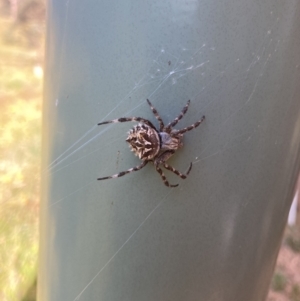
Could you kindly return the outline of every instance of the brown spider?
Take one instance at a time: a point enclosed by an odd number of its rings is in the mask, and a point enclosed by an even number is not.
[[[166,126],[165,126],[161,117],[148,99],[146,99],[159,124],[159,130],[157,130],[153,124],[149,120],[139,117],[124,117],[109,121],[98,123],[100,125],[111,123],[126,122],[132,121],[141,123],[135,126],[128,132],[128,136],[126,140],[130,145],[131,150],[142,160],[141,164],[135,167],[111,176],[100,178],[97,180],[102,180],[120,177],[132,172],[142,169],[149,161],[153,162],[157,172],[159,173],[165,185],[169,187],[177,187],[179,184],[171,185],[167,180],[162,170],[158,165],[163,165],[168,170],[174,173],[183,179],[185,179],[191,170],[192,166],[192,162],[191,162],[187,172],[183,174],[165,162],[176,152],[174,151],[183,146],[182,139],[184,133],[198,127],[206,117],[204,116],[198,121],[190,126],[180,130],[172,129],[186,113],[191,100],[189,100],[178,116]]]

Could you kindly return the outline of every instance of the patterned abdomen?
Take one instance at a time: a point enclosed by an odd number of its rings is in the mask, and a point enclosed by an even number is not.
[[[152,128],[145,124],[138,124],[129,131],[128,136],[126,140],[130,145],[131,150],[143,161],[150,160],[155,157],[158,153],[160,149],[160,141],[158,133]]]

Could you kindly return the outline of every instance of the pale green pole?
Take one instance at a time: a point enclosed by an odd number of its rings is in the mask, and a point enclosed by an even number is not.
[[[44,114],[44,132],[43,183],[38,301],[102,300],[107,301],[195,301],[257,301],[265,299],[285,226],[299,167],[300,120],[299,115],[300,77],[299,2],[272,0],[257,2],[245,0],[231,0],[224,2],[204,1],[83,1],[49,1]],[[193,169],[185,181],[167,172],[170,183],[180,183],[178,188],[166,188],[152,165],[118,179],[96,181],[100,177],[108,176],[138,165],[140,161],[129,149],[125,141],[128,131],[135,123],[122,123],[98,127],[97,122],[129,116],[142,116],[157,124],[146,102],[148,97],[166,122],[171,122],[190,98],[190,109],[176,128],[188,126],[205,115],[207,120],[199,127],[185,135],[183,148],[168,162],[182,172],[193,162]]]

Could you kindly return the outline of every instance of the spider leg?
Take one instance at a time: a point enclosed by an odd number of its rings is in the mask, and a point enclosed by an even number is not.
[[[148,120],[140,117],[121,117],[123,118],[113,119],[115,120],[106,121],[98,123],[98,125],[108,124],[110,123],[127,122],[141,122],[146,124],[152,128],[155,129],[154,125]]]
[[[186,174],[183,174],[171,166],[165,163],[163,165],[165,168],[174,173],[183,179],[186,179],[188,174],[190,173],[192,167],[192,163],[191,161],[188,171],[187,170]]]
[[[183,129],[175,132],[176,136],[178,134],[182,134],[193,129],[197,127],[204,121],[205,117],[204,115],[201,119],[190,126]]]
[[[190,104],[190,100],[188,100],[187,104],[185,106],[182,110],[180,114],[174,119],[175,120],[171,122],[165,127],[166,131],[169,130],[177,124],[182,118],[186,113]]]
[[[148,98],[147,101],[152,111],[159,123],[160,129],[160,131],[162,131],[164,127],[164,125],[163,121],[158,112],[156,109],[149,100]]]
[[[143,161],[141,164],[133,168],[131,168],[125,171],[123,171],[119,173],[114,175],[101,178],[96,179],[98,180],[104,180],[108,179],[117,178],[125,175],[126,174],[136,171],[137,171],[143,168],[148,162],[149,161]]]
[[[176,187],[180,184],[173,185],[168,182],[161,168],[158,167],[160,166],[155,165],[156,170],[160,175],[165,185],[169,187]]]
[[[164,152],[155,158],[153,161],[156,167],[157,166],[161,164],[164,164],[175,152],[175,150],[168,150]]]

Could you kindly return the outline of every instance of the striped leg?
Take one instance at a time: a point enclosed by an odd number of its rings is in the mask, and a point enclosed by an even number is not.
[[[104,180],[108,179],[117,178],[125,175],[126,174],[136,171],[137,171],[143,168],[148,162],[149,161],[143,161],[142,164],[139,165],[133,168],[131,168],[126,171],[121,172],[117,174],[110,176],[96,179],[99,180]]]
[[[197,127],[204,121],[205,117],[204,115],[201,119],[192,125],[181,130],[177,131],[176,130],[176,134],[182,134],[193,129]]]
[[[187,170],[186,174],[183,174],[171,166],[165,163],[163,165],[165,168],[174,173],[183,179],[186,179],[188,174],[190,173],[192,167],[192,163],[191,161],[188,171]]]
[[[171,122],[166,126],[166,130],[169,130],[177,124],[182,118],[186,113],[188,109],[190,102],[190,100],[188,100],[187,104],[185,106],[182,110],[180,114],[174,119],[175,120]]]
[[[167,180],[161,168],[160,168],[156,165],[155,167],[157,171],[160,175],[165,185],[169,187],[176,187],[180,184],[172,185],[167,181]]]
[[[108,124],[110,123],[127,122],[141,122],[146,124],[152,128],[155,129],[154,125],[148,120],[140,117],[121,117],[123,118],[113,119],[115,120],[106,121],[98,123],[98,125]]]
[[[147,101],[152,111],[159,123],[160,129],[160,131],[162,131],[164,127],[164,125],[163,121],[158,112],[149,100],[148,98]]]

